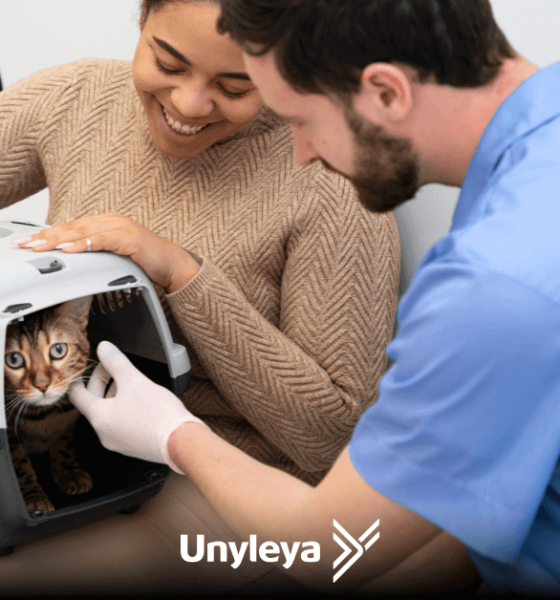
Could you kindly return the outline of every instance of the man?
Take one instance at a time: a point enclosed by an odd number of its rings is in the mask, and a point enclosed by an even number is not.
[[[560,452],[560,267],[560,237],[557,233],[560,168],[560,64],[540,70],[516,54],[494,22],[488,0],[222,0],[222,27],[244,48],[247,69],[269,106],[292,124],[299,162],[321,160],[353,181],[371,210],[390,210],[413,195],[420,186],[433,182],[463,187],[450,233],[429,251],[399,309],[399,332],[387,351],[395,363],[382,382],[377,403],[362,417],[352,440],[322,483],[315,489],[256,462],[223,441],[190,416],[172,395],[152,385],[111,345],[100,346],[99,357],[116,380],[118,392],[114,400],[99,398],[106,376],[94,378],[90,391],[78,390],[74,398],[108,447],[128,454],[163,461],[191,478],[225,521],[241,536],[292,544],[315,539],[321,546],[323,562],[317,563],[298,556],[288,574],[329,591],[350,588],[399,569],[402,577],[421,580],[427,564],[444,549],[457,550],[455,539],[465,544],[486,584],[493,590],[558,594],[560,590],[560,471],[557,465]],[[369,532],[355,547],[364,552],[333,585],[324,562],[339,560],[341,544],[332,542],[333,519],[356,539]],[[368,543],[378,520],[380,537],[371,548]]]

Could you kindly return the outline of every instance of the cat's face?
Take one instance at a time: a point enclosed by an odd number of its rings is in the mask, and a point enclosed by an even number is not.
[[[43,310],[27,316],[24,321],[9,325],[7,329],[4,366],[4,376],[7,398],[15,399],[38,406],[46,406],[54,403],[64,396],[70,384],[79,377],[87,365],[89,346],[86,334],[89,313],[92,297],[86,297],[66,302],[57,307]]]

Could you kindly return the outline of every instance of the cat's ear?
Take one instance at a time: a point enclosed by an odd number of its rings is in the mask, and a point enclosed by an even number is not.
[[[58,316],[64,316],[77,322],[80,326],[85,328],[87,324],[91,305],[94,296],[84,296],[86,297],[77,298],[61,304],[55,311]]]

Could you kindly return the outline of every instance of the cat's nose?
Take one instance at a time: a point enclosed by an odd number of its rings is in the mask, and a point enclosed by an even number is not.
[[[35,379],[34,383],[34,387],[38,389],[40,391],[44,393],[48,388],[51,383],[51,379],[45,376],[39,376]]]

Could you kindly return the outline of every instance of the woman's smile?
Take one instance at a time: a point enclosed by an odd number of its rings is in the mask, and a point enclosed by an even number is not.
[[[165,118],[170,127],[176,132],[185,135],[191,136],[201,131],[210,125],[210,123],[206,125],[200,126],[189,126],[188,124],[182,125],[179,121],[175,121],[168,113],[164,107],[162,107]]]

